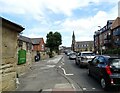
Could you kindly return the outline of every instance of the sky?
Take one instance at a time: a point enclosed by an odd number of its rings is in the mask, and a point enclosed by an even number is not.
[[[100,26],[102,27],[106,25],[108,19],[109,20],[115,20],[118,16],[118,0],[0,0],[0,16],[5,18],[24,27],[25,29],[23,32],[23,36],[26,36],[32,38],[39,38],[43,37],[45,42],[46,42],[46,36],[50,31],[55,32],[57,31],[58,32],[62,35],[62,46],[65,46],[70,47],[72,42],[72,35],[74,30],[74,32],[76,41],[88,41],[93,40],[93,38],[94,32],[100,29],[98,26]]]

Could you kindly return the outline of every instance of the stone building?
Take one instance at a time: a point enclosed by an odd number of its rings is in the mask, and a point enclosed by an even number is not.
[[[17,72],[16,74],[17,58],[17,44],[18,34],[24,30],[25,29],[21,26],[8,20],[4,18],[0,17],[1,22],[0,23],[1,27],[0,25],[0,32],[2,36],[2,41],[1,39],[2,43],[1,42],[2,46],[2,52],[1,51],[0,53],[2,53],[2,58],[1,63],[0,73],[2,77],[1,76],[1,81],[0,81],[2,85],[0,85],[1,86],[1,90],[0,91],[10,91],[15,89],[16,87],[16,78]]]
[[[78,41],[80,42],[77,41],[75,45],[75,51],[79,52],[78,51],[80,52],[85,51],[94,51],[94,41]]]
[[[26,63],[24,64],[17,65],[17,72],[19,76],[22,74],[24,74],[28,68],[29,69],[31,66],[33,61],[32,50],[32,46],[33,48],[32,43],[32,42],[30,38],[20,35],[19,35],[18,39],[18,43],[17,52],[18,53],[18,51],[22,49],[26,51]],[[17,54],[17,55],[18,55],[19,54]]]

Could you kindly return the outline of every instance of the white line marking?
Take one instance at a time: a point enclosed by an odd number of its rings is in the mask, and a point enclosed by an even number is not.
[[[75,75],[73,74],[67,74],[64,68],[61,68],[63,71],[65,75]]]
[[[74,90],[76,89],[74,85],[75,84],[71,84]]]
[[[61,66],[58,67],[61,68]]]
[[[83,90],[88,90],[85,88],[83,88]]]
[[[63,65],[64,65],[63,61],[62,64]]]
[[[92,88],[94,90],[97,88]]]

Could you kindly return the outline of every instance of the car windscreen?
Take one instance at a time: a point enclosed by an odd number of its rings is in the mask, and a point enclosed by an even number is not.
[[[93,53],[82,53],[82,56],[95,56],[95,54]]]
[[[117,68],[120,68],[120,58],[110,58],[109,61],[111,66],[113,66]]]

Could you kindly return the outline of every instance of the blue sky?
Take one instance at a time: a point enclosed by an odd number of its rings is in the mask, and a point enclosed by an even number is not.
[[[57,31],[61,33],[62,37],[62,45],[65,46],[71,46],[72,38],[72,34],[74,30],[76,41],[86,41],[93,40],[93,35],[95,31],[99,29],[98,26],[104,27],[103,26],[107,24],[107,20],[115,20],[118,15],[118,0],[0,0],[0,16],[1,16],[11,21],[23,26],[26,29],[23,31],[23,35],[28,37],[35,38],[43,37],[46,42],[46,36],[49,31],[53,31],[53,32]]]

